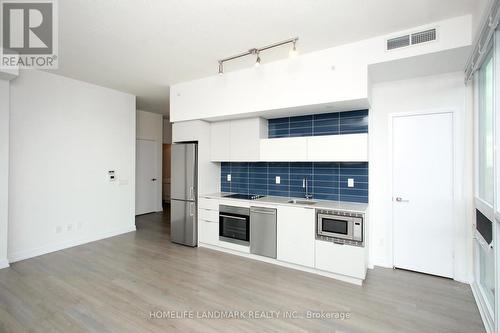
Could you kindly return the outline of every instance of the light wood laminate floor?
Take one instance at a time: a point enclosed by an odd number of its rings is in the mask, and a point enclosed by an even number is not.
[[[314,331],[337,332],[485,332],[469,286],[449,280],[405,271],[378,268],[369,272],[365,284],[361,287],[319,276],[202,248],[190,248],[170,243],[168,218],[161,214],[149,214],[137,218],[137,231],[15,263],[9,268],[0,270],[0,332],[135,332],[161,332],[172,331],[201,332],[305,332]],[[213,310],[241,311],[240,315],[249,315],[251,310],[256,315],[265,315],[261,311],[282,311],[276,319],[203,319],[196,316],[222,313]],[[289,313],[300,317],[309,311],[340,312],[350,315],[348,319],[283,319],[283,311],[297,311]],[[195,319],[151,318],[151,313],[166,315],[168,311],[188,311],[185,315],[193,315]],[[182,313],[176,312],[176,317],[183,317]]]

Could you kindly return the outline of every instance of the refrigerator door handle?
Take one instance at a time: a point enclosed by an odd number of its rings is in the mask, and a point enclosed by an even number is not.
[[[194,214],[194,208],[193,210],[194,206],[194,203],[190,203],[189,206],[190,204],[189,212],[190,216],[193,216]]]
[[[194,187],[191,186],[189,189],[189,198],[192,200],[194,200]]]

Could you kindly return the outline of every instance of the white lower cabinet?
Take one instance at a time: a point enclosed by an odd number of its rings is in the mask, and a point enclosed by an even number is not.
[[[219,200],[217,199],[205,197],[201,197],[199,198],[199,202],[198,204],[200,209],[214,210],[218,211],[219,209]]]
[[[277,260],[309,267],[314,267],[315,259],[314,260],[315,244],[315,210],[311,208],[295,207],[284,207],[278,207],[277,214]]]
[[[200,218],[198,229],[198,240],[199,242],[211,245],[219,245],[219,223],[217,222],[201,220]]]
[[[364,247],[337,244],[329,241],[315,240],[315,268],[320,270],[352,277],[360,279],[364,279],[366,274],[366,256]]]
[[[219,200],[213,198],[199,197],[198,222],[198,242],[211,245],[219,245]]]
[[[323,272],[341,275],[361,281],[365,279],[367,267],[367,248],[349,245],[343,245],[321,240],[316,240],[316,210],[311,207],[302,207],[275,205],[264,205],[277,208],[277,260],[282,262],[315,269],[318,273]],[[229,200],[206,198],[200,198],[199,206],[198,235],[198,241],[202,244],[216,246],[220,248],[246,254],[250,253],[249,248],[250,247],[219,240],[219,212],[218,208],[219,204],[243,207],[249,207],[253,203],[242,200]]]
[[[218,222],[219,220],[219,211],[217,210],[211,210],[203,209],[199,209],[199,214],[198,218],[201,220],[203,220],[211,222]]]

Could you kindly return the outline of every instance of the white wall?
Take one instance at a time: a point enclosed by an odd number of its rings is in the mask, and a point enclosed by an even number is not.
[[[8,256],[11,261],[16,261],[79,244],[135,230],[135,96],[41,71],[25,70],[11,84],[10,173],[9,200],[9,234]],[[117,178],[115,182],[108,181],[108,170],[115,170]]]
[[[416,78],[407,80],[378,83],[373,86],[371,92],[371,99],[372,105],[370,110],[369,171],[370,187],[369,191],[370,205],[370,244],[371,264],[392,267],[392,230],[391,217],[392,203],[391,198],[392,194],[389,186],[391,182],[389,154],[389,115],[393,113],[410,112],[418,112],[436,109],[456,111],[454,127],[455,133],[455,201],[456,207],[454,223],[455,255],[455,280],[467,282],[471,281],[472,243],[471,221],[473,220],[472,199],[472,126],[473,122],[469,88],[464,85],[464,79],[462,71],[440,75]],[[432,214],[432,212],[423,212],[422,219],[427,214]]]
[[[8,215],[8,188],[9,166],[9,81],[3,80],[0,79],[0,269],[8,266],[7,253],[7,249]]]
[[[157,148],[157,164],[156,169],[157,173],[155,179],[162,180],[162,156],[163,152],[162,148],[163,134],[163,115],[145,111],[137,110],[136,119],[136,139],[155,141]],[[162,211],[162,181],[156,181],[156,211]]]
[[[163,119],[163,143],[166,144],[171,144],[172,142],[172,124],[169,119]]]
[[[471,15],[441,21],[407,30],[302,55],[292,59],[285,59],[260,66],[259,68],[249,68],[173,85],[170,90],[170,120],[174,122],[199,119],[211,119],[221,117],[245,116],[270,110],[275,110],[312,105],[320,105],[329,104],[330,107],[343,102],[353,100],[358,102],[360,108],[367,105],[368,93],[368,66],[372,64],[464,47],[471,45]],[[438,37],[436,41],[391,51],[386,51],[386,39],[408,33],[424,30],[431,28],[438,28]]]

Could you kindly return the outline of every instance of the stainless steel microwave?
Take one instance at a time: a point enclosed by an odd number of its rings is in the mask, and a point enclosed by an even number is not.
[[[325,210],[316,210],[317,220],[317,238],[325,240],[329,240],[346,244],[355,245],[363,245],[363,214],[353,212]]]

